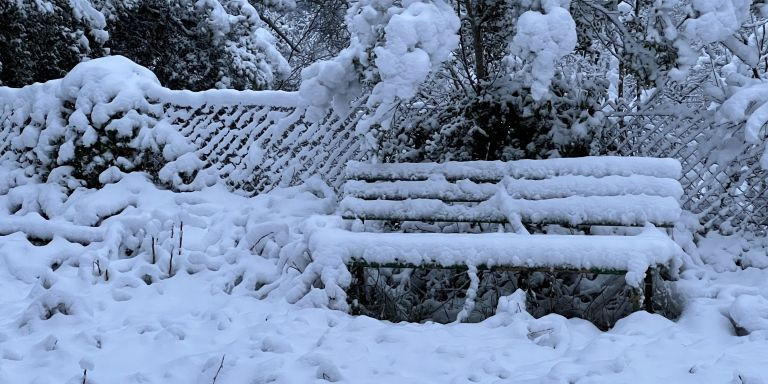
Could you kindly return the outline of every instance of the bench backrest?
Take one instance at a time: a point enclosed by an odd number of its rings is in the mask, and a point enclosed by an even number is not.
[[[540,160],[448,162],[444,163],[420,163],[370,164],[362,162],[352,162],[347,165],[343,199],[340,205],[341,216],[348,219],[408,221],[499,223],[517,220],[523,223],[540,224],[630,226],[642,226],[648,223],[666,227],[674,225],[681,213],[679,200],[683,192],[679,182],[681,167],[676,159],[607,156]]]

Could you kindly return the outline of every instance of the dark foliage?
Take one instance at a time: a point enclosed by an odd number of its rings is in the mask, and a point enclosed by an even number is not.
[[[73,17],[69,2],[62,0],[52,0],[56,8],[50,12],[42,12],[36,8],[32,2],[24,2],[21,7],[12,1],[0,1],[0,85],[18,87],[36,82],[41,82],[62,77],[86,56],[100,56],[103,52],[90,36],[82,31],[89,30],[83,21]]]

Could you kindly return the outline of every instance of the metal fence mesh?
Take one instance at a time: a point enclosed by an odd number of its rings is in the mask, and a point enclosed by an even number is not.
[[[679,159],[682,165],[683,207],[698,216],[703,231],[717,230],[725,234],[745,230],[764,235],[768,224],[768,172],[759,165],[765,149],[765,143],[749,145],[744,142],[743,124],[717,124],[714,112],[680,104],[669,106],[651,104],[633,112],[613,114],[608,125],[602,132],[597,150],[598,154],[634,156],[669,157]]]

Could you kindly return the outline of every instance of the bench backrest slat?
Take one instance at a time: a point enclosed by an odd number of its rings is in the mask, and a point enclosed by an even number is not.
[[[343,217],[350,219],[357,218],[367,220],[426,221],[451,222],[498,223],[510,222],[509,212],[519,215],[521,222],[539,224],[560,224],[572,226],[581,225],[640,226],[648,222],[665,227],[673,226],[681,214],[680,206],[674,198],[666,197],[636,195],[624,196],[594,196],[590,197],[574,196],[559,199],[533,200],[508,199],[504,201],[492,199],[473,206],[446,203],[439,200],[421,199],[413,199],[400,201],[384,200],[365,200],[349,196],[345,197],[340,204],[340,211]]]
[[[346,172],[348,180],[343,188],[345,196],[340,205],[342,217],[370,220],[449,222],[503,223],[518,219],[524,223],[578,225],[640,226],[650,223],[659,226],[673,226],[681,214],[679,200],[683,192],[678,180],[681,170],[679,162],[673,159],[626,157],[586,157],[549,160],[487,161],[432,163],[370,164],[358,162],[348,164]]]
[[[505,177],[520,179],[542,179],[565,175],[575,175],[601,177],[612,175],[626,176],[637,175],[652,176],[662,178],[679,179],[681,174],[681,165],[676,159],[635,157],[602,156],[598,157],[564,158],[541,160],[522,160],[505,162],[499,161],[482,161],[431,163],[401,163],[371,164],[363,162],[349,162],[346,169],[346,178],[352,180],[378,181],[383,180],[426,180],[432,175],[441,175],[448,180],[500,181]]]
[[[344,186],[344,194],[364,199],[404,200],[409,199],[434,199],[450,202],[478,202],[488,200],[496,194],[501,187],[512,198],[535,200],[567,197],[572,196],[595,196],[644,195],[679,198],[684,191],[677,180],[640,175],[626,176],[610,176],[600,177],[567,175],[543,180],[505,179],[498,183],[478,183],[468,180],[462,180],[451,182],[447,180],[395,181],[370,182],[359,180],[350,180]]]

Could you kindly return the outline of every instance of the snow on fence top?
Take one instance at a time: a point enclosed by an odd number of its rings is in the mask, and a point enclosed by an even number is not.
[[[154,170],[161,181],[180,189],[189,189],[196,183],[211,183],[202,176],[218,175],[234,190],[251,194],[300,181],[312,174],[319,174],[333,184],[347,161],[357,153],[360,143],[351,126],[357,122],[359,108],[351,108],[349,114],[342,116],[329,110],[322,120],[309,122],[305,117],[307,107],[297,93],[274,91],[257,91],[212,90],[201,92],[171,90],[164,88],[150,71],[119,55],[81,63],[63,78],[16,89],[0,87],[0,161],[17,163],[19,172],[0,181],[0,191],[7,187],[11,180],[38,175],[53,177],[74,173],[81,182],[90,171],[91,183],[97,178],[102,183],[135,168]]]

